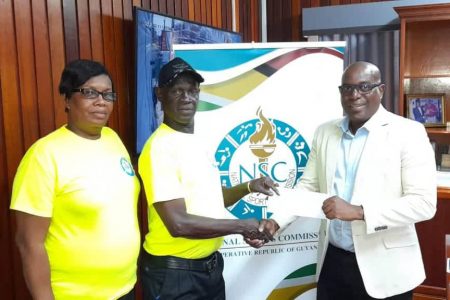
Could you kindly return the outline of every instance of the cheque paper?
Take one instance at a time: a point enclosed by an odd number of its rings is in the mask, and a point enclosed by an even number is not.
[[[296,189],[279,188],[280,196],[277,195],[270,197],[268,205],[268,210],[274,213],[279,213],[298,216],[324,219],[326,218],[322,210],[322,206],[325,199],[331,197],[330,195],[322,193],[312,192]]]

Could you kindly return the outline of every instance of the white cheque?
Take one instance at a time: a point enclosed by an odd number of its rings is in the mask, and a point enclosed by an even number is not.
[[[270,197],[268,204],[268,209],[270,212],[298,216],[324,219],[326,218],[322,210],[322,206],[325,199],[331,197],[330,195],[322,193],[312,192],[296,189],[279,188],[280,196],[277,195]]]

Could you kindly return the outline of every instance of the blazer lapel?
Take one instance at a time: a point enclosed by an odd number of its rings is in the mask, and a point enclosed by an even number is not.
[[[327,140],[326,147],[325,159],[326,163],[326,173],[327,193],[330,193],[332,191],[332,187],[336,170],[337,159],[337,155],[339,151],[340,142],[342,137],[342,131],[337,125],[331,129],[336,131],[329,135],[328,142]]]

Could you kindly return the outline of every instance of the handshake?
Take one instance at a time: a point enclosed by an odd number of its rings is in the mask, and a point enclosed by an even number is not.
[[[255,248],[261,248],[264,244],[274,240],[274,235],[279,228],[277,222],[271,219],[263,219],[259,222],[255,219],[249,219],[247,220],[242,220],[245,224],[245,228],[241,234],[242,234],[246,243]]]
[[[240,232],[243,236],[246,243],[255,248],[260,248],[266,243],[274,240],[274,235],[279,228],[277,222],[271,219],[263,219],[259,221],[255,219],[247,219],[245,220],[241,220],[243,227]],[[280,195],[277,188],[278,184],[268,177],[261,177],[249,181],[247,186],[248,192],[255,193],[261,193],[268,196]]]

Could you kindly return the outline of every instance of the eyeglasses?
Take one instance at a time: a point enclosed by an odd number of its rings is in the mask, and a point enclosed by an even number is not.
[[[350,84],[344,84],[338,87],[340,91],[341,94],[350,95],[356,90],[360,94],[367,94],[371,92],[374,88],[379,86],[383,84],[381,83],[372,84],[368,83],[361,83],[356,85]]]
[[[79,92],[87,99],[94,99],[101,95],[105,101],[113,102],[116,101],[117,97],[117,93],[115,92],[108,91],[104,92],[101,92],[91,88],[79,88],[75,89],[72,89],[72,92]]]
[[[192,89],[186,90],[179,88],[175,88],[177,89],[172,89],[168,92],[171,93],[174,97],[178,98],[185,94],[187,94],[188,97],[192,97],[196,98],[199,96],[200,90],[198,89]]]

